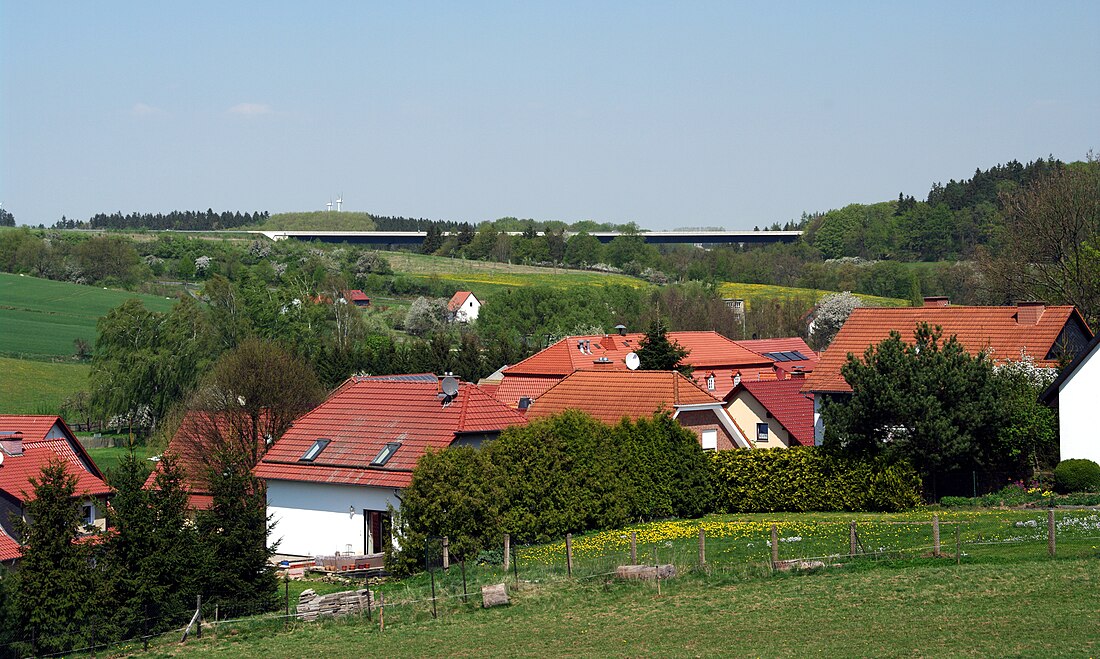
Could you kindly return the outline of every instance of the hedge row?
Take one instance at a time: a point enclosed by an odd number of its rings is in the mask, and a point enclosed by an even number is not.
[[[723,451],[713,456],[717,482],[717,509],[722,512],[892,511],[912,508],[920,503],[921,481],[916,472],[906,463],[887,464],[882,461],[858,460],[830,455],[817,448],[807,447],[787,450]]]

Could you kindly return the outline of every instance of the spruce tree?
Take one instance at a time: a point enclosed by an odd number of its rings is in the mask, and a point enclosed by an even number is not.
[[[690,365],[682,364],[682,360],[687,357],[690,351],[684,348],[677,342],[668,338],[665,328],[658,317],[653,322],[639,343],[639,348],[636,352],[640,360],[640,370],[678,370],[689,377],[693,369]]]

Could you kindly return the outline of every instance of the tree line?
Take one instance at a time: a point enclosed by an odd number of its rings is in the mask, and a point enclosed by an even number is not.
[[[98,213],[83,221],[63,217],[52,226],[56,229],[122,230],[135,229],[190,231],[210,231],[230,229],[264,223],[271,215],[266,211],[247,212],[233,211],[214,212],[212,208],[205,211],[172,211],[165,214],[159,213],[141,213],[135,212],[124,214],[119,211],[110,214]]]

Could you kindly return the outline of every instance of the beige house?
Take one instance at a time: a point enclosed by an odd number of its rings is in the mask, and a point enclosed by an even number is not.
[[[725,410],[743,436],[747,437],[756,448],[788,448],[792,446],[813,445],[813,398],[799,391],[804,384],[804,377],[794,377],[784,380],[742,380],[725,397]]]

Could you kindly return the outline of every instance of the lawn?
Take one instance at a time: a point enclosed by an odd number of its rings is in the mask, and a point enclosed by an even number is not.
[[[87,386],[90,366],[84,363],[47,362],[0,357],[0,398],[0,413],[13,414],[57,414],[62,400]],[[0,327],[4,326],[0,319]]]
[[[119,464],[130,452],[129,447],[110,447],[106,448],[99,448],[87,449],[90,456],[102,472],[106,473],[117,468]],[[158,453],[152,448],[144,445],[134,446],[134,451],[138,458],[144,461],[148,471],[152,471],[154,463],[146,459]]]
[[[81,338],[93,346],[96,338],[96,324],[99,318],[128,299],[139,298],[151,310],[165,311],[171,308],[173,301],[162,297],[94,287],[5,273],[0,273],[0,355],[40,359],[52,359],[72,356],[74,352],[74,339]]]
[[[823,290],[778,286],[774,285],[725,282],[719,284],[718,288],[721,295],[726,298],[745,299],[747,307],[751,307],[753,299],[787,299],[803,301],[811,305],[815,304],[822,296],[836,292]],[[866,305],[881,307],[898,307],[909,306],[909,301],[895,298],[881,297],[856,293],[856,297],[860,298]]]

